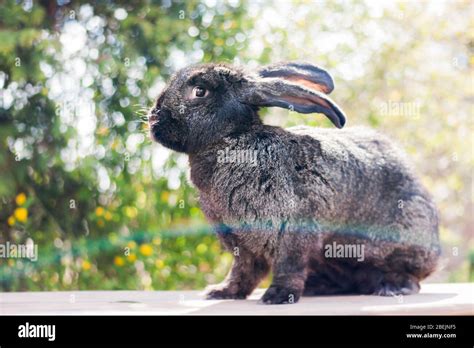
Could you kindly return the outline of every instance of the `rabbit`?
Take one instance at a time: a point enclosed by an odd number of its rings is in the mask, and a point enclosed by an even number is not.
[[[371,294],[385,296],[405,295],[419,292],[419,282],[435,270],[440,253],[437,210],[430,196],[420,183],[401,151],[386,137],[373,130],[361,127],[343,128],[347,118],[339,106],[328,96],[334,88],[333,78],[323,68],[304,62],[283,62],[251,70],[223,63],[194,65],[182,69],[173,76],[149,112],[150,137],[168,148],[188,155],[191,181],[199,191],[200,206],[215,230],[223,246],[235,256],[230,272],[221,284],[209,287],[207,299],[245,299],[271,271],[273,275],[271,284],[259,301],[265,304],[297,303],[301,296],[347,294]],[[300,113],[316,113],[325,115],[337,129],[300,126],[288,129],[263,124],[258,112],[261,107],[281,107]]]

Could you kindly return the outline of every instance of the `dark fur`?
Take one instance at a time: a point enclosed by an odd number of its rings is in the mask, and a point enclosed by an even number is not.
[[[438,220],[435,206],[395,146],[385,137],[369,129],[355,128],[336,130],[301,127],[286,130],[262,124],[258,114],[259,107],[266,106],[288,107],[300,112],[323,112],[337,127],[343,127],[345,120],[344,114],[327,95],[333,88],[332,78],[323,70],[308,64],[293,63],[273,65],[253,74],[231,66],[219,64],[192,66],[179,72],[159,98],[150,116],[151,132],[153,138],[169,148],[189,154],[192,182],[199,188],[202,209],[213,224],[224,246],[237,256],[226,280],[209,291],[208,298],[245,298],[272,269],[274,281],[261,300],[266,303],[295,303],[303,293],[308,295],[353,293],[386,295],[407,294],[419,291],[419,281],[434,271],[440,251],[438,236]],[[334,242],[341,244],[359,244],[365,246],[364,262],[352,258],[326,258],[324,252],[325,246]],[[219,163],[218,150],[257,150],[257,166],[247,163]],[[206,99],[190,100],[185,97],[194,85],[204,86],[212,92]],[[312,85],[301,85],[303,79]]]

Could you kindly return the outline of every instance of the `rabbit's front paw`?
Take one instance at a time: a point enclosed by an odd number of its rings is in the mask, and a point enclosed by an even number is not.
[[[229,285],[223,285],[219,284],[209,288],[206,294],[206,299],[245,299],[247,296],[247,294],[241,291],[239,291],[233,287]]]
[[[296,303],[299,299],[301,292],[294,289],[289,288],[280,286],[276,286],[272,285],[267,290],[260,301],[265,304],[289,304]]]

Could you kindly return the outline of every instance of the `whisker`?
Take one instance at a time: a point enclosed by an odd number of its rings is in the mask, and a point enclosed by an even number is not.
[[[131,122],[139,123],[148,124],[148,121],[146,120],[145,120],[138,119],[134,120],[129,121]]]
[[[149,113],[151,111],[147,110],[139,110],[141,111],[136,111],[137,114],[141,114],[145,115]]]

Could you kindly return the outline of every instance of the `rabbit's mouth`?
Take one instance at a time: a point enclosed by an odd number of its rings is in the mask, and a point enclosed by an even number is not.
[[[180,152],[185,152],[186,146],[185,141],[187,134],[187,126],[182,120],[173,118],[170,112],[166,110],[162,110],[159,112],[151,113],[148,118],[151,139],[173,150]]]

